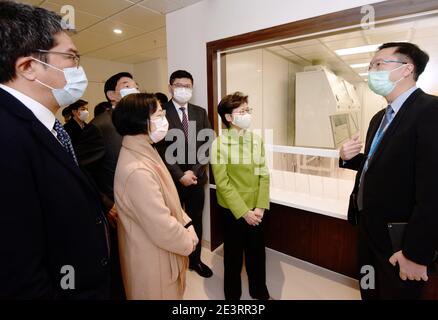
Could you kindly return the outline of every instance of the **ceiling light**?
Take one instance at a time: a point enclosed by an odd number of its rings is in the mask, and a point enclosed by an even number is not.
[[[364,76],[362,77],[367,76],[368,76],[368,72],[364,72],[366,73],[359,73],[359,76]]]
[[[340,56],[356,54],[363,53],[375,52],[381,44],[376,44],[374,45],[369,45],[357,47],[343,49],[335,50],[335,53]]]
[[[356,64],[351,64],[350,67],[353,68],[359,68],[368,67],[369,65],[369,63],[360,63]]]
[[[121,34],[124,32],[120,29],[115,29],[112,31],[116,34]]]

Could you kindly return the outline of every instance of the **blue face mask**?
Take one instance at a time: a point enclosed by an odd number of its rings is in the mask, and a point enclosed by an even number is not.
[[[66,82],[65,86],[62,88],[54,88],[44,83],[37,79],[35,80],[42,85],[52,90],[52,93],[59,106],[62,108],[67,106],[79,100],[83,96],[88,85],[87,77],[84,70],[82,67],[83,66],[60,69],[42,61],[34,58],[31,58],[34,60],[49,67],[64,73],[64,75]]]
[[[368,78],[368,85],[371,90],[377,94],[385,97],[389,95],[393,91],[397,84],[399,82],[404,79],[404,77],[394,82],[390,80],[390,74],[394,71],[404,66],[404,65],[399,67],[392,70],[386,71],[369,71]]]

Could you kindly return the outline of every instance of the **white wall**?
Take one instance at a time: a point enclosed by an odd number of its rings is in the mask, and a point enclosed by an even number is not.
[[[205,0],[193,5],[171,13],[166,16],[168,72],[170,73],[178,69],[185,69],[192,73],[195,82],[194,95],[192,102],[207,108],[207,80],[206,57],[206,46],[207,42],[304,19],[380,1],[368,0],[338,0],[334,1],[320,0],[295,1],[285,0]],[[210,240],[209,215],[209,198],[207,193],[204,217],[204,239]]]
[[[169,96],[168,89],[168,82],[167,59],[156,59],[139,64],[135,64],[133,67],[134,71],[133,75],[135,79],[139,84],[141,90],[153,93],[157,92],[161,92]]]

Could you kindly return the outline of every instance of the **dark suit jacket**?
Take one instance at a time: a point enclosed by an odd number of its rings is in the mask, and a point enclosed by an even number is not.
[[[189,136],[189,141],[195,141],[197,142],[188,144],[186,140],[182,141],[173,136],[171,129],[176,129],[183,130],[182,123],[171,99],[169,102],[163,105],[163,107],[166,111],[166,116],[169,123],[169,132],[165,140],[161,141],[157,146],[157,149],[162,157],[164,162],[167,166],[175,182],[178,187],[182,186],[179,181],[186,171],[191,169],[198,178],[198,185],[203,185],[208,182],[207,169],[207,164],[201,163],[197,156],[198,152],[201,147],[206,148],[207,152],[199,152],[203,155],[201,159],[208,160],[208,150],[207,145],[211,145],[212,141],[205,139],[197,139],[199,132],[203,129],[211,129],[206,110],[200,107],[189,103],[188,106],[188,120],[196,122],[196,136],[191,140]],[[167,148],[172,145],[174,146],[178,145],[179,149],[175,148],[172,153],[175,158],[179,156],[185,161],[177,161],[177,163],[173,164],[167,162],[165,155]],[[183,150],[184,154],[183,155],[178,154],[178,150]]]
[[[21,102],[0,88],[0,149],[2,153],[0,160],[1,171],[0,248],[0,299],[50,299],[54,298],[71,299],[107,299],[109,295],[109,250],[106,229],[106,223],[97,193],[76,164],[54,136]],[[71,265],[75,271],[75,290],[62,290],[61,280],[66,274],[61,273],[62,267]]]
[[[350,223],[358,220],[361,226],[374,246],[383,254],[389,256],[393,254],[388,232],[387,224],[391,222],[408,222],[404,237],[402,250],[405,256],[412,261],[425,265],[429,264],[433,259],[434,251],[438,246],[438,169],[437,165],[438,153],[438,98],[425,93],[420,89],[416,89],[406,101],[398,112],[388,128],[372,159],[364,176],[363,197],[363,211],[357,212],[354,201],[350,201],[349,216]],[[365,161],[365,155],[360,154],[344,164],[340,161],[341,166],[358,171],[352,197],[358,192],[359,180]],[[371,120],[367,134],[365,148],[365,154],[369,152],[371,144],[386,110],[381,110]]]
[[[80,165],[89,175],[95,182],[100,192],[102,201],[107,212],[114,206],[114,190],[113,188],[115,172],[122,141],[122,136],[119,135],[112,122],[112,111],[101,113],[91,121],[85,128],[76,147],[76,154]]]
[[[78,143],[80,140],[81,135],[84,129],[85,129],[87,125],[86,123],[83,129],[74,119],[71,119],[71,120],[64,124],[64,128],[69,135],[71,139],[74,149],[76,150]]]

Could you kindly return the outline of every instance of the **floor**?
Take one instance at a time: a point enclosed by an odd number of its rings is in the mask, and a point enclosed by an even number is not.
[[[356,300],[360,299],[360,295],[357,281],[348,277],[330,271],[270,249],[266,249],[267,273],[267,285],[272,298],[276,300]],[[206,279],[199,276],[196,272],[190,271],[187,272],[187,287],[184,295],[184,299],[189,300],[224,300],[223,287],[223,251],[222,246],[212,252],[204,247],[202,251],[202,261],[212,268],[214,274],[213,277]],[[242,300],[252,300],[248,292],[247,278],[245,269],[243,267],[242,274]]]

